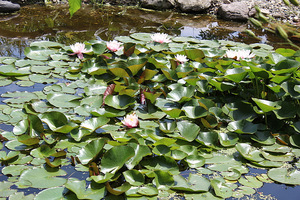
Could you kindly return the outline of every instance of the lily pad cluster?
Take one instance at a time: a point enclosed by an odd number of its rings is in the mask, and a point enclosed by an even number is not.
[[[170,37],[171,43],[159,43],[151,41],[151,33],[136,33],[129,36],[122,36],[115,38],[124,47],[115,52],[108,50],[104,41],[85,41],[86,52],[83,59],[78,59],[69,46],[49,41],[34,41],[25,51],[26,58],[22,59],[7,57],[0,57],[0,84],[3,88],[15,85],[24,88],[28,87],[28,91],[11,91],[1,94],[2,100],[5,104],[0,104],[0,122],[6,124],[13,125],[13,131],[1,131],[2,150],[0,152],[2,171],[8,178],[0,183],[1,198],[18,199],[146,199],[167,199],[174,197],[189,199],[223,199],[253,194],[265,183],[275,182],[293,185],[300,185],[300,164],[298,160],[300,155],[300,107],[299,103],[300,91],[300,51],[282,48],[274,50],[271,46],[263,44],[247,44],[224,41],[199,40],[187,37]],[[256,57],[237,60],[226,56],[228,50],[250,50]],[[138,116],[139,122],[137,127],[127,127],[122,122],[125,116],[134,113]],[[249,167],[267,169],[268,173],[255,176],[249,174]],[[76,174],[88,174],[87,178],[74,177],[65,170],[66,165],[74,168]],[[35,194],[25,194],[20,190],[25,188],[35,188],[39,191]],[[187,62],[180,63],[176,59],[176,55],[186,55]]]

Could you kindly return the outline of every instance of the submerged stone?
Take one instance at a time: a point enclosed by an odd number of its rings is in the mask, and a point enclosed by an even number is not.
[[[182,0],[176,0],[176,4],[177,3],[180,10],[184,12],[205,12],[211,5],[211,0],[188,0],[190,1]]]
[[[13,3],[9,1],[4,1],[0,0],[0,13],[10,13],[15,12],[20,10],[20,5],[18,4]]]
[[[141,0],[141,6],[145,8],[148,8],[157,10],[161,10],[170,9],[174,7],[174,5],[168,0]]]
[[[219,7],[218,12],[218,16],[223,19],[227,20],[242,21],[247,21],[249,17],[248,15],[249,11],[247,4],[244,2],[235,2],[233,3],[227,4],[223,4]]]

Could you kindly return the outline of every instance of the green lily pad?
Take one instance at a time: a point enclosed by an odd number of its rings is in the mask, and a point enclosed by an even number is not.
[[[171,185],[171,189],[175,190],[191,192],[206,192],[209,190],[210,186],[210,181],[206,178],[202,176],[196,174],[192,174],[190,173],[188,178],[187,180],[183,177],[180,175],[175,175],[174,178],[175,183],[172,187]]]
[[[244,133],[248,134],[252,134],[256,132],[258,127],[258,125],[245,120],[242,120],[238,121],[234,121],[229,123],[227,129],[232,132],[235,132],[240,134]]]
[[[238,143],[236,146],[236,148],[243,157],[248,160],[258,162],[262,161],[265,159],[262,156],[262,152],[254,148],[249,144],[245,143]]]
[[[223,133],[222,131],[222,133],[218,133],[219,137],[219,140],[222,146],[227,147],[233,146],[238,142],[239,138],[237,134],[232,132]]]
[[[300,185],[300,171],[296,170],[297,169],[283,168],[273,168],[268,171],[268,176],[273,180],[280,183],[292,185]]]
[[[34,168],[23,171],[23,172],[20,177],[18,182],[15,184],[17,184],[19,188],[25,188],[29,187],[40,188],[48,188],[57,186],[61,186],[66,183],[67,179],[60,177],[55,177],[58,176],[65,176],[67,175],[65,171],[60,169],[59,170],[55,169]]]
[[[276,141],[275,137],[269,132],[265,131],[258,131],[253,135],[251,135],[251,139],[262,144],[269,145],[271,145],[275,143]]]
[[[158,194],[158,190],[157,188],[150,185],[147,185],[140,187],[137,192],[139,194],[146,196],[154,196]]]
[[[104,184],[100,184],[93,182],[92,181],[90,187],[87,187],[86,189],[86,181],[84,180],[79,180],[75,178],[69,178],[68,181],[65,186],[70,190],[75,193],[78,199],[102,199],[105,195],[105,186]]]
[[[132,169],[140,162],[143,158],[144,157],[148,155],[151,155],[151,151],[147,146],[143,145],[139,145],[135,143],[128,143],[128,146],[132,147],[134,149],[135,153],[135,155],[128,159],[125,163],[127,168],[131,170]]]
[[[92,131],[94,131],[104,125],[108,123],[109,122],[109,118],[108,118],[101,116],[100,117],[92,118],[89,119],[82,122],[80,126],[84,128],[88,129]]]
[[[282,107],[276,102],[274,102],[266,100],[254,98],[252,98],[252,99],[259,107],[262,111],[266,113],[267,112],[268,112],[280,109]]]
[[[213,179],[211,182],[211,184],[214,190],[216,195],[223,198],[228,198],[232,196],[232,189],[226,185],[227,184],[219,180]]]
[[[263,186],[263,183],[256,178],[257,177],[249,176],[244,176],[246,177],[242,177],[239,179],[239,183],[245,186],[247,186],[253,188],[259,188]]]
[[[64,133],[68,133],[79,126],[75,123],[68,121],[68,120],[64,114],[60,112],[53,111],[51,112],[47,112],[42,115],[42,121],[44,121],[49,127],[52,131],[57,132]]]
[[[124,172],[123,173],[125,180],[132,185],[136,186],[140,186],[140,185],[144,184],[145,180],[144,175],[137,170],[133,170],[135,169],[131,170],[128,170]]]
[[[13,194],[18,191],[14,189],[11,189],[11,187],[13,184],[13,183],[5,181],[2,182],[0,182],[0,197],[4,197],[2,198],[8,197],[12,194]]]
[[[0,74],[0,75],[7,76],[22,76],[31,74],[32,73],[28,70],[30,69],[24,68],[18,69],[13,65],[1,65]]]
[[[188,164],[190,168],[197,168],[203,166],[205,164],[205,160],[204,157],[197,155],[190,155],[185,158],[185,159]]]
[[[212,131],[208,132],[200,132],[196,139],[196,141],[209,147],[213,147],[213,148],[217,146],[218,142],[218,134],[216,132]]]
[[[224,77],[237,83],[238,83],[244,79],[247,74],[247,72],[242,68],[234,68],[232,69],[227,69],[224,75],[225,75]]]
[[[182,109],[185,113],[187,117],[194,119],[204,117],[208,114],[207,109],[199,104],[198,100],[194,99],[192,100],[187,102],[183,105]]]
[[[192,141],[197,137],[200,131],[200,127],[197,125],[188,121],[179,121],[181,122],[177,122],[177,127],[180,133],[186,140],[191,142]]]
[[[161,189],[166,190],[174,185],[174,180],[173,176],[170,172],[166,171],[159,170],[155,170],[154,173],[155,180],[154,178],[154,180],[158,189]]]
[[[172,87],[172,91],[168,93],[168,99],[172,101],[182,103],[180,102],[186,101],[193,96],[195,88],[193,86],[185,87],[178,85],[177,87],[173,88]]]
[[[99,154],[103,147],[106,142],[106,140],[104,139],[96,139],[98,140],[94,140],[89,143],[80,150],[79,151],[78,158],[83,165],[85,165],[89,163],[91,161]]]
[[[53,93],[51,93],[47,95],[47,100],[53,105],[57,107],[68,108],[72,107],[76,107],[80,105],[79,99],[80,101],[81,97],[73,95],[65,94]]]
[[[101,172],[105,173],[107,172],[114,173],[122,167],[125,163],[127,161],[132,157],[135,155],[134,149],[132,147],[128,146],[115,146],[108,150],[103,156],[101,162],[100,169],[101,167]]]
[[[179,169],[176,161],[173,159],[169,157],[163,156],[158,156],[151,159],[144,159],[139,163],[148,169],[153,170],[157,170],[168,171],[172,174],[175,175],[179,174]]]
[[[114,108],[123,110],[127,108],[131,105],[135,103],[135,99],[129,96],[125,95],[117,95],[119,96],[108,95],[105,99],[105,104]]]
[[[49,188],[42,191],[38,193],[35,197],[36,200],[41,200],[53,198],[51,199],[67,199],[68,197],[75,198],[77,197],[74,194],[73,196],[69,195],[65,196],[64,191],[65,191],[65,187],[56,187],[52,188]]]

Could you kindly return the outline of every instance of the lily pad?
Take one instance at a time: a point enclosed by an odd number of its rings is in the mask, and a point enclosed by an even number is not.
[[[299,171],[295,169],[289,168],[273,168],[268,171],[268,176],[273,180],[280,183],[292,185],[300,185],[300,171]]]
[[[133,148],[129,146],[115,146],[107,151],[103,156],[100,167],[101,168],[101,172],[105,173],[107,172],[114,173],[124,165],[126,161],[133,157],[135,153]]]
[[[80,150],[78,156],[77,156],[80,161],[83,165],[87,164],[91,161],[99,154],[103,147],[106,142],[106,140],[104,139],[96,139],[98,140],[94,140],[89,143]]]
[[[67,175],[65,171],[60,169],[59,170],[46,168],[47,169],[41,168],[34,168],[26,170],[25,170],[21,175],[18,182],[15,184],[17,184],[19,188],[25,188],[29,187],[40,188],[48,188],[57,186],[61,186],[66,183],[67,179],[60,177],[55,177],[58,176],[65,176]]]

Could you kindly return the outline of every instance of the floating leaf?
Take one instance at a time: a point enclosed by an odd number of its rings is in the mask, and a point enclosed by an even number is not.
[[[148,169],[155,170],[169,171],[170,173],[174,175],[179,174],[179,169],[177,164],[176,161],[169,157],[163,156],[158,156],[151,159],[146,159],[141,161],[140,164],[144,166]]]
[[[236,148],[242,156],[248,160],[253,161],[259,162],[264,160],[263,156],[262,158],[262,153],[258,150],[252,147],[251,146],[250,144],[242,143],[238,143],[236,146]]]
[[[226,185],[227,184],[219,180],[213,179],[211,182],[211,184],[217,196],[224,198],[228,198],[232,196],[232,189]]]
[[[200,127],[197,125],[188,121],[179,121],[181,122],[177,122],[177,127],[180,133],[186,140],[191,142],[192,141],[197,137],[200,131]]]
[[[95,158],[99,154],[103,147],[106,142],[106,140],[104,139],[96,139],[98,140],[94,140],[89,143],[80,150],[79,151],[78,158],[83,165],[87,164]]]
[[[241,120],[239,121],[234,121],[229,123],[227,129],[230,131],[235,132],[240,134],[244,133],[248,134],[252,134],[256,132],[257,131],[258,125],[252,123],[245,120]]]
[[[75,178],[69,178],[67,183],[65,185],[68,189],[75,193],[78,199],[102,199],[105,195],[105,188],[104,184],[100,184],[93,182],[92,181],[90,187],[87,187],[86,189],[86,182],[85,180],[81,180],[81,181]]]
[[[112,188],[109,182],[106,182],[105,186],[106,186],[107,191],[114,195],[120,195],[124,193],[130,189],[131,187],[131,185],[130,184],[126,182],[121,185],[121,186],[114,188]]]
[[[42,191],[38,193],[35,197],[36,200],[39,200],[52,199],[50,198],[55,199],[63,199],[67,196],[64,194],[65,188],[66,187],[55,187],[53,188],[49,188]],[[76,198],[75,194],[74,196],[71,196],[71,198]],[[70,197],[70,195],[66,195],[69,197]]]
[[[64,133],[68,133],[74,129],[78,127],[79,126],[75,123],[68,121],[68,120],[64,114],[60,112],[52,111],[53,112],[48,112],[43,114],[42,117],[42,121],[44,121],[49,127],[52,131],[57,132]]]
[[[144,184],[145,179],[143,174],[138,171],[139,170],[128,170],[124,172],[123,173],[125,180],[132,185],[136,186],[140,186],[140,185]]]
[[[259,108],[264,112],[268,112],[280,109],[282,107],[276,102],[274,102],[266,100],[254,98],[251,99],[259,106]]]
[[[259,188],[263,186],[263,183],[256,178],[257,177],[250,176],[246,176],[244,177],[246,178],[242,177],[239,179],[239,183],[245,186],[251,187],[252,188]]]
[[[300,171],[299,171],[295,169],[289,168],[273,168],[268,171],[268,176],[273,180],[280,183],[292,185],[300,185]]]
[[[155,170],[154,173],[155,178],[154,180],[158,189],[167,189],[173,185],[174,185],[174,181],[173,176],[170,172],[166,171],[159,170]]]
[[[103,156],[101,162],[100,169],[101,167],[101,172],[105,173],[107,172],[114,173],[124,165],[126,161],[133,157],[135,153],[133,148],[129,146],[115,146],[107,151]]]
[[[171,189],[182,191],[195,192],[205,192],[209,190],[210,186],[210,182],[208,179],[197,174],[194,174],[190,173],[188,179],[189,180],[187,180],[180,175],[175,175],[174,178],[175,183],[174,186],[171,187]]]
[[[76,107],[80,105],[79,99],[80,101],[81,97],[73,95],[65,94],[53,93],[51,93],[47,95],[47,100],[53,105],[57,107],[67,108],[72,107]]]
[[[128,146],[132,147],[134,149],[135,155],[128,159],[125,163],[128,169],[133,169],[143,158],[144,157],[148,155],[151,155],[151,151],[150,150],[147,146],[143,145],[139,145],[135,143],[128,143]]]
[[[105,116],[99,116],[101,117],[91,118],[82,122],[80,126],[84,128],[88,129],[92,131],[94,131],[104,125],[108,123],[109,122],[109,118],[103,117]]]
[[[147,196],[154,196],[158,194],[158,190],[157,188],[150,185],[147,185],[140,187],[137,192],[139,194]]]
[[[114,108],[123,110],[127,108],[131,105],[135,103],[135,99],[129,96],[125,95],[115,95],[117,96],[112,95],[108,95],[105,99],[105,104]]]
[[[185,159],[188,164],[190,168],[197,168],[203,166],[205,164],[205,160],[204,157],[203,157],[199,155],[190,155],[185,158]]]
[[[238,83],[244,79],[247,74],[247,72],[242,68],[235,68],[231,69],[227,69],[224,75],[225,75],[224,78],[226,78],[235,82]]]
[[[57,177],[55,176],[65,176],[67,175],[65,171],[60,169],[58,170],[54,168],[53,169],[45,168],[47,169],[41,168],[33,168],[23,171],[23,172],[20,177],[18,182],[16,183],[18,187],[22,187],[47,188],[58,186],[61,186],[66,183],[67,180],[65,178]]]
[[[237,134],[232,132],[227,132],[229,133],[218,133],[219,137],[219,140],[222,146],[227,147],[233,146],[238,142],[239,138]]]

